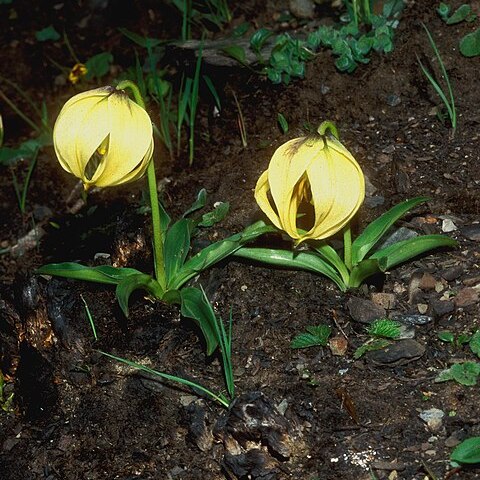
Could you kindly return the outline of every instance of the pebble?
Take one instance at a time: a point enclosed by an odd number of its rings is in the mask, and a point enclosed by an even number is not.
[[[430,301],[430,304],[435,315],[440,316],[446,315],[451,313],[454,311],[455,307],[454,303],[450,301],[446,300],[439,300],[435,299]]]
[[[367,353],[366,358],[378,364],[396,366],[405,364],[418,359],[425,353],[425,347],[413,339],[406,339],[404,340],[398,341],[381,350],[373,351]]]
[[[311,0],[289,0],[289,9],[292,14],[296,17],[302,19],[310,19],[314,18],[315,14],[315,3]]]
[[[391,94],[387,96],[386,101],[387,105],[388,105],[392,107],[398,106],[401,102],[401,98],[399,95],[395,94]]]
[[[442,410],[435,408],[431,408],[431,409],[423,411],[419,414],[420,418],[426,423],[431,432],[437,432],[441,428],[442,424],[443,418],[445,414]]]
[[[386,310],[390,310],[395,307],[396,299],[395,295],[391,293],[377,292],[371,294],[371,299],[374,304]]]
[[[449,282],[454,280],[460,277],[464,272],[464,266],[460,264],[453,266],[442,271],[441,274],[442,278]]]
[[[433,317],[428,315],[410,314],[400,314],[402,315],[397,315],[392,318],[394,320],[405,324],[416,325],[424,325],[433,321]]]
[[[347,339],[343,336],[335,336],[337,337],[332,337],[329,341],[329,347],[331,351],[332,354],[336,356],[343,356],[346,354],[348,347],[348,343]]]
[[[353,320],[365,324],[369,324],[376,320],[386,317],[386,310],[369,300],[356,297],[350,297],[346,305],[348,309],[349,313]]]
[[[401,227],[386,236],[384,240],[379,244],[377,244],[376,250],[378,250],[394,244],[394,243],[416,237],[418,236],[418,233],[412,230],[405,227]]]
[[[366,207],[372,209],[382,205],[385,203],[385,198],[380,195],[376,195],[371,197],[366,197],[364,203]]]
[[[443,232],[446,233],[452,232],[458,230],[458,228],[455,224],[451,219],[444,219],[442,222],[442,227],[441,227]]]
[[[466,307],[478,303],[480,299],[480,295],[477,289],[473,287],[466,287],[461,289],[458,293],[455,298],[455,303],[457,307]]]
[[[474,224],[467,226],[463,227],[461,230],[462,235],[469,240],[473,241],[480,242],[480,223],[476,223],[478,224]]]
[[[428,304],[423,303],[419,303],[418,305],[417,303],[417,308],[420,314],[425,314],[428,310],[429,307]]]
[[[420,279],[419,283],[418,285],[420,289],[425,290],[434,290],[436,286],[437,282],[437,281],[434,276],[429,273],[424,273]]]

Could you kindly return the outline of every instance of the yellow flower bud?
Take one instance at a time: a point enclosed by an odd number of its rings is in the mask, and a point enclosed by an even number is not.
[[[260,176],[255,189],[255,198],[259,206],[276,227],[285,231],[298,244],[309,239],[321,240],[330,237],[342,229],[351,220],[364,200],[365,192],[365,182],[361,168],[347,149],[332,135],[316,135],[298,138],[288,141],[276,150],[266,171]]]
[[[82,180],[86,189],[92,186],[104,187],[122,184],[138,179],[144,174],[152,157],[154,148],[152,123],[146,111],[130,99],[124,92],[113,87],[104,87],[78,94],[66,102],[56,121],[53,133],[54,148],[61,166],[67,171]]]

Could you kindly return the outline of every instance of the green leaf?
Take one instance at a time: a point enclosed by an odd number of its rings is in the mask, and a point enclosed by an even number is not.
[[[297,269],[304,270],[324,275],[334,282],[342,291],[346,291],[347,287],[340,276],[330,265],[318,255],[312,252],[304,251],[298,252],[294,252],[287,250],[260,248],[246,248],[244,247],[235,252],[235,256],[255,261],[289,269]]]
[[[153,48],[161,44],[162,40],[151,38],[145,37],[132,32],[125,28],[118,28],[119,31],[126,37],[138,45],[144,48]]]
[[[188,260],[177,274],[174,281],[168,288],[178,289],[190,279],[205,269],[231,255],[240,248],[244,244],[254,240],[262,234],[274,232],[277,230],[274,227],[267,225],[262,221],[258,221],[248,227],[242,232],[210,245],[199,252]]]
[[[416,237],[401,241],[375,252],[369,259],[378,259],[380,262],[385,261],[385,270],[388,270],[397,265],[405,262],[419,255],[431,250],[442,247],[454,247],[458,245],[455,240],[443,235],[423,235],[425,236]]]
[[[159,206],[160,223],[160,227],[162,232],[166,232],[168,230],[171,220],[171,219],[164,207],[161,201],[158,202]]]
[[[460,50],[463,55],[467,57],[472,57],[480,55],[480,28],[475,31],[471,33],[464,36],[460,42]]]
[[[437,337],[442,341],[448,343],[453,343],[455,339],[454,335],[452,332],[448,331],[439,331]]]
[[[451,460],[456,462],[460,464],[475,464],[480,463],[480,437],[472,437],[465,440],[455,447],[450,457]]]
[[[202,208],[206,205],[207,194],[206,189],[202,188],[197,195],[196,199],[192,204],[184,213],[181,217],[186,217],[192,213]]]
[[[372,336],[385,338],[392,339],[399,337],[401,324],[396,321],[388,319],[380,319],[373,322],[367,329],[368,334]]]
[[[471,351],[479,357],[480,357],[480,330],[477,330],[473,335],[470,340],[469,344]]]
[[[467,386],[472,386],[476,385],[478,377],[480,374],[480,363],[470,362],[464,362],[462,363],[457,363],[451,366],[450,368],[443,371],[439,374],[435,380],[435,382],[442,382],[452,380],[454,380],[460,384]]]
[[[387,263],[385,258],[376,259],[371,258],[363,260],[352,268],[348,282],[348,286],[351,288],[357,288],[369,277],[380,272],[385,272]]]
[[[285,134],[288,132],[289,128],[288,122],[283,114],[279,112],[277,115],[277,121],[283,134]]]
[[[216,324],[217,320],[212,307],[205,294],[199,289],[192,287],[187,287],[180,290],[181,298],[181,313],[184,317],[191,318],[195,321],[201,330],[206,342],[207,350],[207,355],[211,355],[214,352],[218,345],[217,330]]]
[[[266,28],[261,28],[253,34],[250,40],[250,45],[253,51],[260,54],[260,51],[268,39],[273,35],[273,31],[269,30]]]
[[[203,215],[202,216],[201,220],[198,224],[199,227],[210,227],[224,219],[228,213],[229,209],[229,202],[220,202],[214,209],[214,210]]]
[[[318,245],[314,245],[314,249],[320,256],[322,258],[333,266],[337,271],[340,275],[343,281],[347,285],[349,282],[350,274],[344,262],[338,254],[335,249],[326,243],[322,242]]]
[[[302,333],[296,336],[292,341],[290,347],[293,349],[307,348],[313,346],[326,346],[329,338],[331,334],[331,327],[324,325],[317,326],[308,326],[306,329],[308,333]]]
[[[245,50],[243,47],[236,45],[230,45],[221,49],[222,52],[229,57],[233,58],[234,59],[243,65],[247,63]]]
[[[356,239],[352,244],[352,263],[355,265],[365,258],[368,253],[382,237],[395,222],[411,209],[422,203],[428,201],[429,197],[417,197],[403,202],[395,206],[370,223]]]
[[[446,21],[447,25],[450,25],[459,23],[465,20],[470,15],[472,11],[471,7],[467,4],[462,4]]]
[[[118,284],[116,288],[116,295],[119,305],[127,318],[129,315],[128,302],[131,294],[136,290],[141,289],[146,291],[155,297],[161,299],[163,292],[159,283],[150,276],[142,273],[139,274],[130,275],[122,279]]]
[[[60,39],[61,37],[60,35],[55,29],[52,25],[49,26],[41,30],[36,32],[35,34],[36,40],[42,42],[52,40],[52,41],[56,41]]]
[[[371,340],[363,344],[354,351],[353,358],[356,360],[362,357],[366,352],[371,351],[380,350],[385,348],[392,343],[388,341],[383,339],[376,340]]]
[[[109,72],[110,66],[113,61],[113,55],[108,52],[103,52],[93,56],[86,61],[85,65],[87,69],[87,73],[84,77],[88,80],[91,80],[95,78],[99,79],[104,76]]]
[[[168,285],[173,282],[178,271],[183,265],[189,252],[192,227],[192,220],[183,218],[175,223],[166,233],[164,245],[164,253],[165,271]]]
[[[38,268],[35,272],[36,274],[57,276],[67,278],[107,284],[117,284],[127,277],[131,275],[141,274],[141,272],[135,269],[129,268],[116,268],[108,265],[93,267],[89,267],[76,263],[66,262],[64,263],[48,264]]]
[[[437,12],[441,18],[445,21],[447,20],[449,14],[451,9],[449,5],[448,5],[443,2],[441,2],[437,8]]]

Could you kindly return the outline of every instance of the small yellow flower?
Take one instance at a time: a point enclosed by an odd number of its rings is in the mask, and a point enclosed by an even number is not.
[[[81,78],[87,74],[88,70],[86,66],[85,65],[81,63],[76,63],[72,68],[70,72],[69,71],[68,79],[72,84],[76,84],[80,79]]]
[[[330,237],[342,229],[351,220],[364,200],[365,192],[364,176],[360,167],[348,150],[333,136],[317,134],[312,136],[298,138],[288,141],[276,150],[266,171],[260,176],[255,189],[255,198],[259,206],[277,228],[284,230],[298,244],[309,239],[321,240]]]
[[[146,111],[130,99],[124,91],[108,86],[81,93],[69,99],[60,112],[54,127],[53,138],[55,152],[62,167],[83,181],[86,190],[92,186],[104,187],[122,184],[138,179],[144,174],[152,157],[154,148],[152,123]]]

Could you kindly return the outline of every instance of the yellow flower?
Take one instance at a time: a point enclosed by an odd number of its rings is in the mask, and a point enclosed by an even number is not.
[[[152,123],[146,111],[130,99],[125,92],[109,86],[81,93],[69,99],[60,112],[54,127],[53,138],[55,152],[62,167],[83,181],[86,190],[91,186],[103,187],[119,185],[138,179],[144,174],[152,157],[154,145]]]
[[[333,136],[317,134],[312,136],[293,139],[280,146],[275,152],[266,171],[260,176],[255,189],[255,198],[259,206],[277,228],[284,230],[298,244],[309,239],[321,240],[330,237],[343,228],[351,220],[364,200],[365,192],[364,176],[360,167],[348,150]]]
[[[87,67],[84,64],[80,63],[76,63],[72,68],[70,72],[69,71],[68,79],[72,84],[76,84],[80,79],[82,77],[86,75],[88,71]]]

